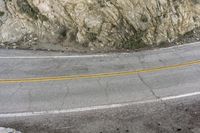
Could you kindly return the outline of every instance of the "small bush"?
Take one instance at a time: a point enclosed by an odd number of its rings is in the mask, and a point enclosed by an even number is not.
[[[145,23],[149,21],[148,20],[147,16],[143,14],[143,16],[142,14],[140,20]]]
[[[36,7],[35,9],[30,6],[27,0],[17,0],[17,4],[19,7],[21,12],[26,14],[33,19],[37,20],[38,18],[39,11]]]
[[[2,11],[0,11],[0,17],[4,16],[5,13]]]
[[[19,7],[21,12],[26,14],[33,19],[36,20],[40,19],[42,21],[48,21],[48,18],[40,13],[38,8],[37,7],[33,7],[29,4],[27,0],[17,0],[17,4]]]
[[[88,37],[89,41],[93,42],[97,40],[97,33],[94,33],[90,32],[89,34],[88,32]]]
[[[135,33],[135,35],[129,37],[129,38],[122,42],[122,48],[129,49],[136,49],[134,50],[143,48],[147,47],[147,46],[142,39],[142,38],[144,34],[144,32],[142,31],[137,31],[139,32]]]

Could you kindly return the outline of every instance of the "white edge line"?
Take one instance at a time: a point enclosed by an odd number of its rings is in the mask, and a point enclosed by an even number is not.
[[[62,56],[4,56],[6,57],[2,56],[1,55],[0,59],[61,59],[64,58],[62,59],[67,58],[86,58],[101,57],[105,57],[110,55],[104,54],[100,55],[76,55]]]
[[[128,106],[142,104],[152,103],[156,102],[167,101],[177,99],[189,97],[200,95],[200,92],[192,92],[194,93],[190,93],[174,96],[164,97],[159,99],[147,100],[145,101],[133,102],[118,104],[104,105],[100,106],[96,106],[80,108],[71,109],[61,110],[46,111],[34,112],[28,112],[16,113],[12,113],[0,114],[0,118],[4,118],[21,117],[26,117],[37,116],[48,115],[52,115],[68,113],[74,113],[79,112],[92,111],[97,110],[110,109],[123,107]]]
[[[195,45],[195,46],[200,44],[200,41],[197,42],[189,43],[179,45],[175,45],[170,47],[160,48],[155,48],[154,50],[158,51],[159,50],[170,50],[174,48],[181,48],[189,46]]]
[[[129,55],[134,53],[125,52],[123,53],[113,53],[115,54],[111,53],[105,54],[84,55],[61,55],[53,56],[55,55],[49,56],[27,56],[29,55],[25,56],[0,56],[0,59],[57,59],[72,58],[86,58],[101,57],[105,57],[119,55]],[[157,48],[152,50],[152,51],[167,50],[167,49],[169,50],[175,48],[180,48],[189,46],[194,45],[200,44],[200,42],[195,42],[193,43],[189,43],[181,45],[177,45],[165,48],[159,48],[161,49]],[[147,51],[149,50],[145,51],[143,52],[149,52]]]

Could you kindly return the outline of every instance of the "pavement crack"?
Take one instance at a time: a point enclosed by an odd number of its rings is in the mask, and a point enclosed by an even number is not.
[[[157,54],[158,60],[160,62],[165,66],[167,66],[166,61],[163,60],[160,54]]]
[[[153,89],[144,79],[143,77],[142,79],[142,77],[138,72],[138,76],[140,80],[145,86],[149,88],[150,91],[156,99],[157,99],[163,104],[165,109],[167,110],[168,106],[169,107],[171,106],[169,105],[163,100],[162,99],[160,96],[156,95],[156,94],[153,90]]]
[[[161,98],[154,93],[156,92],[154,92],[152,87],[144,80],[142,76],[138,73],[139,74],[137,74],[140,80],[150,91],[156,99],[160,99]]]
[[[69,93],[70,88],[68,84],[66,84],[67,89],[66,87],[67,91],[66,91],[61,104],[60,109],[61,111],[63,107],[64,106],[66,97],[70,94]]]
[[[20,86],[16,88],[16,90],[9,95],[9,98],[11,98],[15,95],[16,95],[20,88],[24,87],[23,86],[20,82],[19,85]],[[1,106],[5,106],[6,104],[7,103],[3,103],[2,105],[1,103]]]
[[[141,52],[141,55],[137,55],[138,60],[141,65],[143,68],[143,70],[145,65],[143,64],[145,63],[144,58],[144,56]]]
[[[138,73],[138,76],[141,82],[147,87],[148,87],[151,92],[155,98],[159,100],[161,103],[162,104],[164,105],[165,110],[166,110],[171,106],[169,105],[163,100],[162,99],[160,96],[156,95],[156,93],[154,92],[152,87],[143,79],[145,78],[141,78],[143,77]]]
[[[17,87],[17,89],[9,96],[12,97],[19,91],[19,89],[23,87],[24,86],[20,83],[19,82],[19,87]]]
[[[103,86],[101,82],[101,78],[97,79],[97,82],[101,88],[102,87],[104,90],[107,101],[109,99],[108,86],[109,88],[108,81],[106,81],[106,86]]]
[[[173,53],[175,56],[180,58],[180,60],[184,61],[185,59],[182,55],[178,54],[179,52],[178,53],[176,48],[174,48],[173,51]]]
[[[32,96],[30,88],[28,91],[28,101],[29,99],[28,105],[28,109],[31,110],[31,100]]]

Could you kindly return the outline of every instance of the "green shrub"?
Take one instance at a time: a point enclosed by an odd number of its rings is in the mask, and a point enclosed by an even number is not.
[[[0,11],[0,17],[4,16],[5,13],[2,11]]]
[[[139,49],[147,47],[147,46],[142,39],[142,38],[144,34],[144,32],[142,31],[137,31],[139,32],[135,33],[136,34],[129,37],[129,38],[124,41],[123,41],[121,46],[123,47],[121,48],[130,49]]]
[[[17,0],[17,4],[19,7],[21,12],[26,14],[33,19],[36,20],[40,19],[42,21],[48,21],[48,18],[40,13],[38,8],[37,7],[33,7],[29,4],[27,0]]]
[[[149,21],[148,20],[147,16],[143,14],[143,16],[142,14],[140,20],[145,23]]]

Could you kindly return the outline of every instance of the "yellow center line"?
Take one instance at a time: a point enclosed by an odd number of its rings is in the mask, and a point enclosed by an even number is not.
[[[17,83],[26,83],[41,82],[56,81],[73,80],[86,79],[101,78],[105,78],[121,76],[125,76],[134,75],[140,73],[149,73],[161,71],[165,70],[169,70],[181,68],[190,66],[200,64],[200,60],[194,60],[196,61],[184,62],[186,63],[172,65],[160,67],[151,68],[147,69],[143,69],[132,71],[128,71],[114,72],[106,73],[90,74],[80,75],[62,76],[46,77],[30,78],[12,79],[0,79],[0,84]]]

